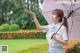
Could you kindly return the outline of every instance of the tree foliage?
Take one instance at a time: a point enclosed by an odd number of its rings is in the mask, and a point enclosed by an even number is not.
[[[40,10],[39,6],[40,8],[39,3],[42,3],[44,1],[42,0],[27,0],[27,3],[26,0],[0,0],[0,25],[4,23],[13,24],[18,24],[19,25],[21,29],[28,29],[32,28],[30,29],[35,28],[35,25],[33,21],[32,20],[32,16],[24,11],[25,9],[32,10],[34,13],[35,11],[35,15],[36,14],[38,19],[42,26],[43,25],[47,23],[41,13],[41,8]],[[40,21],[43,20],[43,22]]]

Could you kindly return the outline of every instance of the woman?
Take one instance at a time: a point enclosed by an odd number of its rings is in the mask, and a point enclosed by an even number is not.
[[[48,53],[65,53],[65,52],[62,46],[65,45],[67,45],[67,39],[68,41],[67,32],[67,27],[61,24],[63,23],[64,13],[63,11],[59,9],[56,9],[52,11],[52,19],[53,23],[45,26],[40,26],[40,25],[37,19],[35,14],[33,13],[32,12],[34,22],[35,22],[37,28],[39,28],[46,31],[47,32],[46,36],[46,40],[47,39],[49,44]],[[59,31],[58,30],[57,34],[54,35],[53,37],[51,36],[55,33],[56,33],[57,30],[61,25],[62,25],[62,26]],[[65,23],[65,20],[64,21]],[[52,40],[51,38],[52,37]]]

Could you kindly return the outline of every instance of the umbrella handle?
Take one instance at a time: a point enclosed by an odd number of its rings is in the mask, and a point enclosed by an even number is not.
[[[51,38],[51,39],[55,39],[52,37],[57,33],[54,33]]]

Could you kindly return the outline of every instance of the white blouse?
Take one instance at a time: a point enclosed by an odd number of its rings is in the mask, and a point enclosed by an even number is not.
[[[61,44],[57,42],[56,41],[51,39],[52,35],[57,31],[60,26],[61,26],[62,22],[54,25],[54,23],[49,25],[44,26],[45,29],[44,30],[46,33],[47,31],[46,38],[48,41],[49,45],[55,45],[53,44],[58,43],[60,46]],[[62,26],[58,32],[57,33],[58,36],[63,40],[68,40],[67,34],[66,27],[62,25]]]

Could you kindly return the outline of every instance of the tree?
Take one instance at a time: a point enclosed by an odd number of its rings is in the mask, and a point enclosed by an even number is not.
[[[41,19],[45,20],[44,19],[44,18],[41,13],[39,6],[39,3],[42,3],[43,0],[0,0],[0,20],[4,20],[4,22],[1,21],[0,25],[1,24],[6,23],[10,24],[14,24],[14,23],[18,24],[21,28],[22,29],[35,28],[35,25],[32,19],[32,16],[26,12],[25,13],[25,9],[32,10],[30,11],[36,12],[34,13],[38,16],[37,17],[41,23]],[[45,21],[44,20],[43,24],[47,23]],[[28,2],[25,2],[26,1]]]
[[[21,5],[21,1],[19,0],[12,0],[14,1],[10,0],[0,0],[0,9],[1,13],[0,11],[0,16],[5,19],[6,23],[10,23],[10,19],[14,18],[10,16],[14,15],[16,15],[14,14],[20,10],[22,6]]]

